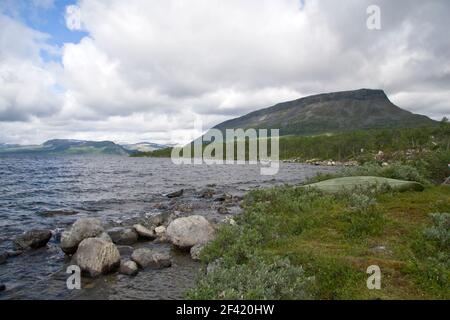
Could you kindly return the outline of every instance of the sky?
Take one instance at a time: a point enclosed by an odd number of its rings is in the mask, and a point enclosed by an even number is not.
[[[450,1],[396,0],[189,0],[0,0],[0,143],[38,144],[52,138],[65,138],[136,143],[140,141],[163,143],[187,142],[202,132],[193,125],[201,122],[204,130],[223,121],[271,105],[313,94],[363,88],[383,89],[394,103],[407,110],[439,120],[445,116],[450,117]],[[380,29],[372,30],[367,27],[367,9],[371,4],[380,7]]]

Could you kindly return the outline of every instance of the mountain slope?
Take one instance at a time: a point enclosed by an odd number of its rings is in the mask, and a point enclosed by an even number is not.
[[[148,142],[139,142],[141,143],[129,144],[121,144],[122,147],[127,150],[131,152],[151,152],[157,150],[163,149],[169,147],[166,145],[159,144]]]
[[[292,101],[281,103],[271,107],[253,112],[238,118],[226,121],[214,127],[221,130],[237,128],[257,128],[274,129],[279,128],[281,135],[295,134],[300,135],[306,135],[355,130],[396,127],[412,127],[422,125],[429,125],[436,122],[425,116],[414,114],[398,107],[391,102],[382,90],[360,89],[360,90],[329,93],[310,96]]]
[[[55,139],[47,141],[41,145],[29,146],[16,146],[0,148],[0,154],[50,154],[54,155],[75,154],[97,154],[120,155],[127,155],[130,153],[122,147],[110,141],[89,141],[65,139]]]

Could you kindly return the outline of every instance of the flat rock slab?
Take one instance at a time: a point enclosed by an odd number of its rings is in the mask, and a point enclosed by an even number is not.
[[[157,236],[156,235],[154,231],[143,226],[139,224],[135,224],[133,227],[133,228],[140,238],[145,239],[153,239]]]
[[[183,189],[179,190],[168,194],[166,195],[168,199],[169,198],[174,198],[181,197],[183,195],[184,191]]]
[[[114,243],[120,245],[131,245],[137,242],[138,240],[138,235],[135,230],[131,228],[116,227],[107,231],[108,234]]]
[[[30,230],[19,236],[15,238],[14,243],[15,247],[19,249],[35,249],[46,246],[46,245],[52,236],[52,232],[49,230]]]
[[[402,192],[407,191],[424,191],[424,186],[417,182],[400,180],[380,177],[368,176],[353,176],[351,177],[345,177],[332,179],[319,182],[303,186],[300,188],[316,188],[322,191],[333,193],[336,193],[345,190],[352,190],[359,187],[364,187],[388,185],[391,188],[396,191]]]
[[[171,259],[170,255],[158,252],[153,251],[145,248],[141,248],[134,251],[131,257],[131,259],[137,263],[141,268],[145,268],[149,267],[155,269],[159,269],[169,267],[171,266]]]
[[[48,210],[40,211],[39,214],[45,217],[63,216],[67,216],[79,214],[78,213],[77,211],[70,210],[66,210],[60,209],[62,210]]]

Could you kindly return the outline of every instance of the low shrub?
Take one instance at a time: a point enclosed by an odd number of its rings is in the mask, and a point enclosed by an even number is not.
[[[188,292],[187,297],[191,299],[224,299],[237,300],[241,299],[260,300],[273,299],[277,300],[281,299],[285,300],[294,299],[310,299],[313,279],[306,276],[303,269],[297,266],[293,266],[288,259],[276,258],[274,262],[268,262],[257,256],[253,256],[244,264],[230,265],[220,264],[211,272],[210,272],[198,282],[197,288]]]

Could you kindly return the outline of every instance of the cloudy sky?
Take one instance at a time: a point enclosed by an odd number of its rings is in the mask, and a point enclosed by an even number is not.
[[[222,121],[280,102],[318,93],[361,88],[383,88],[393,102],[405,109],[439,119],[450,114],[450,1],[392,0],[148,0],[0,0],[0,142],[31,144],[40,143],[51,138],[69,138],[128,142],[149,141],[162,143],[188,141],[195,121],[201,120],[205,129]],[[367,6],[377,4],[381,10],[381,30],[369,30],[366,25]]]

